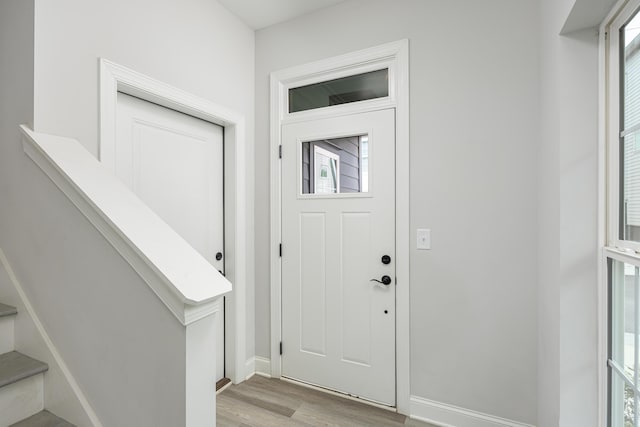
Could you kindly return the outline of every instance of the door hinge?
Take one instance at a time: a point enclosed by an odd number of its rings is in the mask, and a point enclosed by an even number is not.
[[[279,145],[278,152],[279,157],[281,160],[282,156],[282,145]]]
[[[279,256],[282,257],[282,244],[279,244]]]
[[[279,352],[281,356],[283,353],[283,347],[282,340],[279,344]]]

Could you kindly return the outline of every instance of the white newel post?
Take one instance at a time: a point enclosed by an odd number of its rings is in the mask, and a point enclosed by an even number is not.
[[[186,374],[185,378],[186,418],[185,427],[208,427],[216,425],[216,330],[217,321],[221,321],[220,310],[216,311],[186,326]],[[222,304],[216,304],[218,308]]]

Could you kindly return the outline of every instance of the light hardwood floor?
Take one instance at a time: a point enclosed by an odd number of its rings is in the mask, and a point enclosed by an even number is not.
[[[403,426],[422,427],[436,427],[429,424],[415,421],[396,413],[312,389],[276,379],[269,379],[256,375],[242,384],[229,386],[217,396],[217,425],[221,427],[239,427],[252,426],[259,427],[284,426],[339,426],[358,427],[370,426],[393,427]]]

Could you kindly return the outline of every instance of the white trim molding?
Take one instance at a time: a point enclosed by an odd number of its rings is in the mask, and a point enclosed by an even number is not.
[[[36,313],[23,288],[11,266],[3,250],[0,247],[0,263],[3,267],[23,304],[26,310],[52,357],[62,373],[64,378],[74,394],[89,420],[94,427],[103,427],[101,423],[86,397],[54,344]]]
[[[255,359],[255,374],[271,378],[271,364],[270,359],[257,356],[253,359]]]
[[[246,375],[245,379],[247,380],[254,376],[256,372],[255,371],[255,357],[250,357],[245,363],[245,371]]]
[[[224,179],[225,209],[224,213],[225,253],[225,275],[233,285],[233,291],[226,296],[225,313],[225,367],[227,375],[234,383],[243,382],[246,376],[246,310],[247,262],[249,251],[246,244],[247,222],[246,196],[247,192],[246,173],[246,144],[245,119],[241,114],[210,101],[176,88],[135,71],[105,59],[100,58],[100,160],[110,171],[115,172],[115,149],[117,93],[124,93],[201,119],[224,127],[224,156],[225,174]]]
[[[271,308],[271,330],[270,375],[276,378],[281,377],[281,356],[278,348],[281,338],[281,261],[279,255],[279,245],[281,241],[281,173],[278,148],[281,142],[281,128],[283,124],[306,120],[338,116],[391,108],[395,108],[396,116],[396,298],[396,401],[398,413],[408,414],[410,407],[410,279],[409,275],[410,233],[409,196],[410,192],[409,151],[409,41],[406,39],[271,73],[270,112],[271,169],[270,184],[271,220],[270,226]],[[295,87],[376,70],[389,68],[389,96],[382,98],[293,113],[288,112],[288,89]]]
[[[608,114],[605,107],[608,94],[606,78],[607,68],[607,40],[604,24],[600,27],[599,36],[599,62],[598,66],[599,80],[598,154],[597,233],[597,273],[598,342],[597,346],[598,394],[598,423],[603,426],[607,425],[608,413],[608,371],[607,367],[608,351],[608,301],[607,266],[603,251],[607,241],[607,126],[606,126]]]
[[[527,424],[459,407],[426,399],[416,396],[411,396],[411,418],[436,425],[442,427],[534,427],[533,425]]]
[[[271,369],[270,364],[270,360],[259,356],[254,356],[256,357],[252,357],[246,361],[246,371],[247,375],[246,378],[247,380],[256,375],[271,378],[271,374],[270,373]]]

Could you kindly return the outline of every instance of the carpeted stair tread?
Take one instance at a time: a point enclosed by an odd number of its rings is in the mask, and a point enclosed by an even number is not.
[[[11,427],[75,427],[74,425],[59,417],[45,410],[10,426]]]
[[[3,317],[17,314],[17,309],[14,307],[0,303],[0,317]]]
[[[0,387],[2,387],[43,372],[48,371],[48,365],[44,363],[15,351],[0,354]]]

